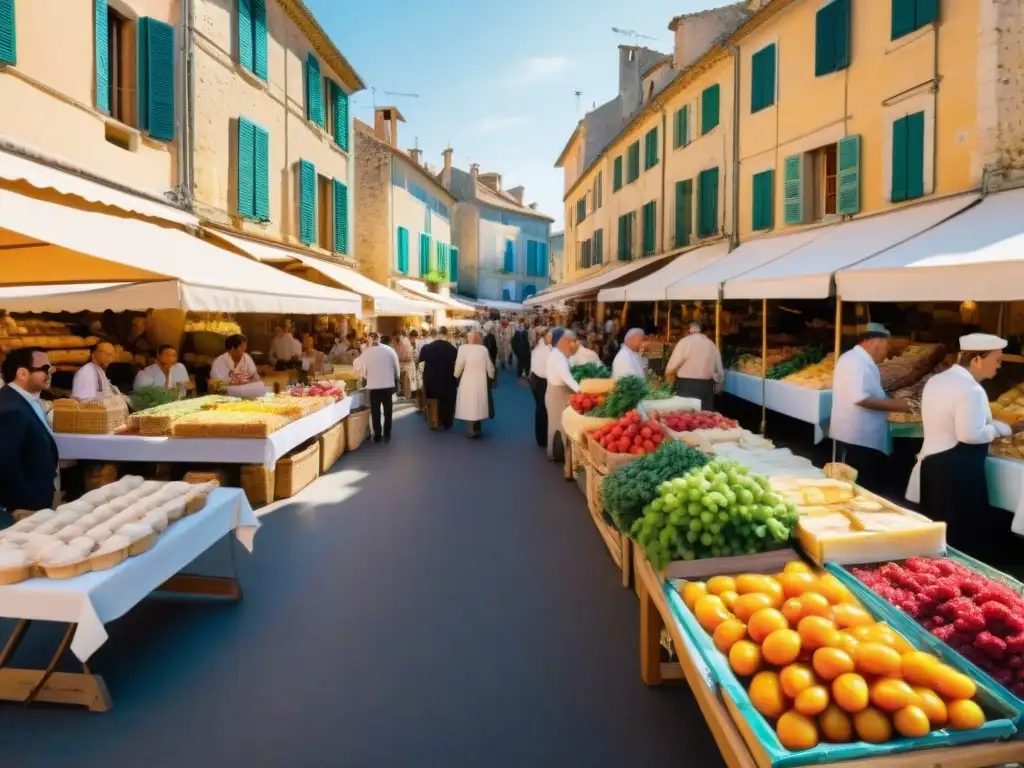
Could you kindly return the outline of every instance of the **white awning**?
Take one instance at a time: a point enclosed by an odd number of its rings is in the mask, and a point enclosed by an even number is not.
[[[520,303],[509,301],[476,298],[473,301],[482,308],[504,311],[521,312],[527,309],[525,303]]]
[[[666,259],[667,255],[660,255],[649,258],[644,258],[624,263],[615,262],[596,273],[573,282],[538,294],[524,301],[526,307],[554,304],[584,294],[595,291],[614,281],[627,276],[632,272]]]
[[[856,219],[823,230],[819,237],[779,258],[725,283],[722,294],[724,299],[821,299],[830,296],[832,274],[921,234],[978,201],[977,195],[963,195],[904,208],[883,214]]]
[[[976,204],[920,235],[836,273],[837,294],[847,301],[1016,301],[1024,298],[1024,188],[990,194]]]
[[[462,312],[476,312],[476,307],[462,302],[453,297],[431,292],[424,282],[410,279],[403,279],[398,281],[399,287],[415,295],[443,305],[443,309]]]
[[[89,202],[113,207],[128,212],[190,226],[197,226],[200,220],[192,214],[176,207],[116,189],[80,176],[45,165],[9,152],[0,150],[0,177],[9,181],[23,181],[39,189],[52,189],[59,193],[78,197]]]
[[[361,313],[358,295],[312,283],[233,253],[180,230],[162,227],[142,220],[80,210],[0,189],[0,286],[9,286],[0,297],[0,307],[17,311],[40,311],[43,304],[53,307],[58,297],[68,305],[73,298],[80,310],[175,308],[199,311],[284,313]]]
[[[665,299],[674,300],[718,300],[722,284],[774,260],[802,246],[820,236],[822,230],[814,229],[778,236],[760,238],[746,242],[724,257],[668,286]]]
[[[696,248],[677,257],[660,269],[634,282],[618,287],[601,290],[598,295],[598,300],[602,302],[642,301],[650,302],[665,300],[667,287],[700,270],[728,254],[728,242],[722,242]]]
[[[339,264],[332,263],[311,255],[251,239],[231,235],[219,230],[208,229],[207,231],[225,240],[246,253],[261,261],[279,264],[293,262],[300,263],[316,271],[336,284],[373,300],[375,314],[383,316],[393,315],[398,316],[426,314],[444,308],[438,304],[410,299],[391,289],[364,276],[358,272]]]

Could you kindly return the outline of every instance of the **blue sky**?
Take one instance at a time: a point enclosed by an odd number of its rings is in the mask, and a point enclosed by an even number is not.
[[[474,161],[484,170],[502,173],[504,187],[526,186],[526,201],[537,201],[540,209],[556,219],[556,228],[562,228],[562,171],[552,167],[578,119],[575,91],[583,91],[580,100],[584,110],[614,97],[617,89],[617,45],[630,42],[610,31],[614,25],[656,38],[640,42],[667,53],[672,51],[672,34],[666,27],[673,16],[724,4],[724,0],[637,0],[625,3],[608,0],[519,0],[513,4],[486,0],[445,0],[439,3],[408,0],[379,0],[355,3],[332,0],[305,0],[314,14],[369,87],[354,97],[352,108],[355,118],[372,123],[372,97],[369,86],[376,86],[376,104],[396,104],[408,121],[399,128],[401,147],[411,148],[417,140],[427,162],[441,164],[441,152],[449,143],[454,149],[454,164],[465,169]],[[419,94],[419,98],[386,96],[385,91]]]

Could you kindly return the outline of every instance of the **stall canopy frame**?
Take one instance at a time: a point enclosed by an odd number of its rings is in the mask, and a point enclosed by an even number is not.
[[[674,258],[660,269],[633,282],[617,287],[603,289],[596,295],[599,302],[639,301],[643,302],[667,300],[667,287],[727,256],[729,252],[729,245],[727,241],[723,241],[690,250]]]
[[[588,293],[595,292],[612,282],[626,276],[635,271],[661,262],[678,254],[673,252],[612,265],[603,269],[599,272],[563,286],[559,286],[552,290],[540,293],[528,299],[523,303],[527,307],[544,306],[575,298]]]

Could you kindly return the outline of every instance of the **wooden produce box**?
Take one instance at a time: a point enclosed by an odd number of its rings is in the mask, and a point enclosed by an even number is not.
[[[359,408],[351,412],[342,422],[345,426],[346,440],[346,449],[350,451],[357,449],[367,438],[369,434],[370,416],[370,412],[368,408]]]
[[[320,450],[318,442],[313,442],[307,446],[297,448],[278,461],[275,468],[275,498],[280,499],[292,497],[319,477],[320,471]]]
[[[320,473],[325,474],[337,461],[344,454],[346,447],[346,438],[344,422],[340,422],[322,433],[317,438],[320,455]]]
[[[624,586],[629,587],[631,572],[631,555],[632,549],[631,542],[628,536],[606,521],[604,517],[600,494],[600,485],[606,475],[591,463],[587,467],[587,503],[592,519],[614,562],[621,572]]]
[[[587,450],[591,460],[601,471],[607,474],[614,472],[640,458],[640,455],[620,453],[611,453],[601,446],[599,441],[590,433],[584,433],[584,439],[586,440]]]
[[[781,571],[787,563],[802,559],[792,547],[786,546],[782,548],[750,555],[742,555],[730,557],[706,558],[687,561],[674,561],[669,564],[662,575],[665,580],[676,579],[699,580],[718,575],[731,575],[743,573],[775,573]]]

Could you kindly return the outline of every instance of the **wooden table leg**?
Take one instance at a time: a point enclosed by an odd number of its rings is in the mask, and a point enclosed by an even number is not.
[[[644,683],[649,686],[657,686],[662,684],[660,653],[661,649],[661,632],[664,625],[656,606],[647,591],[646,585],[638,581],[638,589],[640,605],[640,652],[641,676]]]
[[[195,575],[187,574],[178,574],[168,580],[158,587],[156,591],[184,595],[224,598],[235,601],[242,601],[242,592],[239,583],[233,578]]]
[[[630,585],[630,580],[632,576],[632,542],[624,533],[620,533],[621,539],[621,570],[622,586],[627,589]]]

